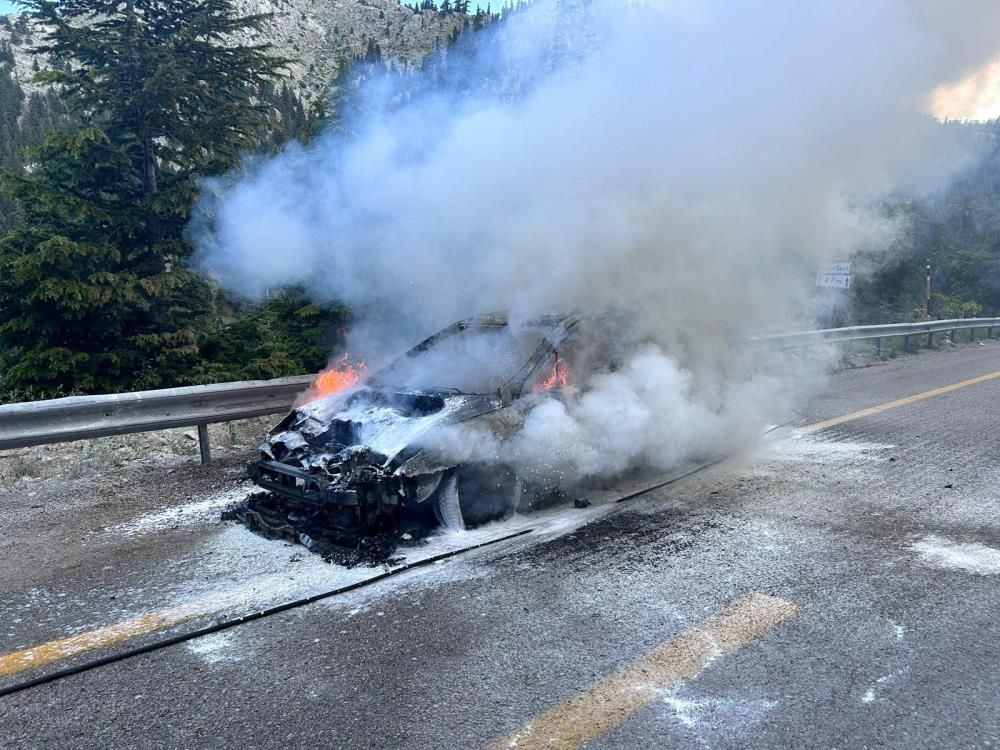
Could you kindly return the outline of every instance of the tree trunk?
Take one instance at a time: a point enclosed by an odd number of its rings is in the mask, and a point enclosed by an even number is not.
[[[153,139],[148,136],[143,141],[143,156],[144,160],[143,169],[144,189],[147,196],[151,195],[155,195],[158,191],[155,154]]]

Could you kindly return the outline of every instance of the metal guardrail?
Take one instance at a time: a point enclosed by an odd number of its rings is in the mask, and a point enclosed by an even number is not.
[[[914,323],[861,326],[766,335],[753,338],[752,343],[767,345],[778,348],[801,348],[859,340],[875,340],[877,353],[881,353],[881,340],[885,338],[904,337],[904,351],[908,348],[909,340],[911,336],[927,335],[929,345],[933,344],[934,333],[947,333],[953,343],[957,330],[970,330],[970,341],[975,340],[975,331],[983,329],[987,329],[987,337],[992,338],[992,328],[1000,328],[1000,318],[969,318],[960,319],[938,320]]]
[[[207,425],[289,411],[294,400],[313,380],[314,375],[263,381],[249,381],[108,395],[73,397],[0,406],[0,450],[180,427],[197,426],[203,464],[210,460]],[[1000,328],[1000,317],[930,321],[918,323],[862,326],[766,335],[753,338],[750,343],[783,349],[807,347],[873,338],[880,353],[882,338],[904,337],[904,350],[911,336],[926,335],[931,344],[935,333],[948,333],[953,342],[956,330],[970,330],[970,340],[974,340],[976,330],[987,329],[987,336],[992,337],[992,328]]]
[[[197,426],[203,464],[210,459],[207,424],[257,417],[289,411],[296,397],[313,381],[315,376],[301,376],[263,381],[250,381],[106,395],[70,397],[43,401],[0,405],[0,450],[180,427]]]

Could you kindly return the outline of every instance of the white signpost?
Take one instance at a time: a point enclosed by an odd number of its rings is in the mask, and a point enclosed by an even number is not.
[[[816,287],[823,287],[847,289],[851,288],[853,277],[850,263],[835,263],[822,267],[819,271],[816,278]]]

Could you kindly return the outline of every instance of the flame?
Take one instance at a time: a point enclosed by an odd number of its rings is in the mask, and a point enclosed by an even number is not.
[[[294,406],[299,406],[325,397],[334,393],[347,389],[357,383],[365,373],[366,365],[364,361],[359,361],[355,364],[351,362],[350,355],[345,353],[328,368],[320,373],[308,390],[298,398]]]
[[[535,384],[532,390],[536,392],[565,387],[570,384],[570,380],[568,370],[561,360],[556,359],[549,376]]]

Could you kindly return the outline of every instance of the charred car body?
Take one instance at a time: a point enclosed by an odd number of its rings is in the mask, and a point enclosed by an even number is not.
[[[543,399],[566,384],[567,367],[559,352],[577,335],[580,321],[575,315],[551,315],[512,325],[505,314],[464,319],[435,334],[386,367],[349,388],[298,407],[273,428],[260,448],[260,459],[249,465],[251,477],[259,486],[326,517],[327,523],[345,528],[374,528],[413,514],[432,517],[450,528],[462,528],[500,518],[528,506],[532,496],[514,470],[497,462],[457,465],[429,447],[427,438],[442,426],[473,422],[501,440],[518,432],[528,411]]]

